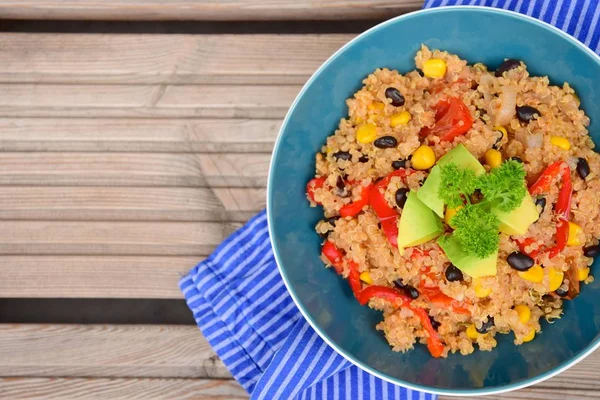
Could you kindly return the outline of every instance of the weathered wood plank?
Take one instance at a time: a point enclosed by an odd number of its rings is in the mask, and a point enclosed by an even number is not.
[[[7,186],[0,189],[0,220],[67,220],[96,221],[100,220],[123,221],[199,221],[228,222],[235,221],[244,222],[265,206],[266,192],[264,188],[255,189],[221,188],[207,189],[185,188],[91,187],[19,187]]]
[[[374,1],[362,0],[324,0],[317,2],[306,0],[297,1],[291,0],[266,1],[262,0],[204,0],[200,1],[186,0],[173,1],[166,3],[160,0],[106,0],[102,1],[80,0],[59,1],[55,0],[38,0],[34,2],[23,0],[19,1],[4,1],[0,7],[0,14],[3,18],[26,19],[66,19],[115,20],[286,20],[313,19],[357,19],[390,17],[419,8],[424,3],[420,0],[378,0]]]
[[[3,33],[0,39],[0,82],[23,83],[88,83],[95,84],[118,83],[201,84],[303,84],[320,64],[355,35],[351,34],[316,34],[298,35],[260,34],[238,35],[89,34]],[[6,3],[2,2],[0,6],[0,16],[5,17]]]
[[[242,225],[238,223],[183,222],[103,222],[23,221],[4,221],[0,233],[0,255],[89,255],[141,255],[192,256],[208,255],[223,240]]]
[[[128,378],[106,379],[72,378],[0,378],[0,394],[3,398],[35,400],[60,399],[100,400],[111,399],[132,399],[149,400],[158,399],[201,400],[245,400],[249,397],[242,387],[233,380],[213,379],[150,379]]]
[[[117,325],[51,325],[29,324],[0,324],[0,376],[7,377],[27,376],[32,377],[57,376],[92,377],[139,377],[186,378],[231,378],[230,374],[195,326]],[[12,398],[3,394],[2,398]]]
[[[158,299],[178,299],[183,298],[178,286],[179,279],[204,258],[191,256],[172,257],[158,256],[61,256],[0,256],[0,298],[115,298]]]
[[[218,153],[206,154],[184,153],[179,154],[165,153],[78,153],[0,152],[0,185],[36,186],[131,186],[206,187],[266,187],[270,154],[258,153]]]
[[[105,85],[49,84],[24,84],[20,83],[8,84],[0,84],[0,117],[75,117],[79,118],[100,117],[191,118],[195,117],[218,118],[282,118],[300,89],[300,85],[160,85],[127,85],[123,84]]]
[[[268,119],[118,119],[99,119],[28,118],[18,119],[6,118],[0,120],[0,150],[5,151],[112,152],[244,152],[270,152],[279,130],[281,121]]]

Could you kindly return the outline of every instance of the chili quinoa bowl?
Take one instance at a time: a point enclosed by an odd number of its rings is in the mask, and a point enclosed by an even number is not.
[[[275,257],[286,286],[300,311],[322,338],[338,352],[357,366],[381,378],[403,386],[448,395],[478,395],[505,392],[534,384],[559,373],[584,358],[600,345],[600,282],[591,280],[573,301],[565,301],[562,316],[549,323],[540,318],[541,330],[532,341],[519,346],[514,344],[518,332],[495,336],[498,345],[466,355],[450,352],[440,359],[432,357],[426,347],[417,343],[411,351],[394,352],[383,332],[374,329],[383,319],[382,312],[358,304],[348,284],[330,268],[325,268],[321,253],[324,239],[315,233],[315,225],[324,218],[322,207],[311,207],[306,197],[306,184],[315,174],[315,154],[321,152],[328,138],[339,128],[340,121],[349,117],[348,100],[361,90],[364,80],[375,71],[397,71],[403,75],[416,69],[415,56],[420,51],[439,49],[454,55],[470,64],[481,63],[493,72],[507,59],[522,60],[530,76],[547,77],[549,84],[564,88],[565,83],[576,92],[589,123],[586,127],[592,140],[600,145],[600,58],[579,42],[545,23],[508,11],[475,7],[448,7],[415,12],[384,22],[359,36],[343,47],[321,66],[304,87],[292,105],[284,122],[273,153],[268,182],[267,207],[270,234]],[[418,143],[405,143],[399,138],[398,149],[406,147],[407,157]],[[600,267],[596,259],[590,267],[592,274]],[[512,38],[515,32],[524,39],[516,43]],[[595,205],[586,213],[598,213]],[[475,154],[482,161],[482,154]]]

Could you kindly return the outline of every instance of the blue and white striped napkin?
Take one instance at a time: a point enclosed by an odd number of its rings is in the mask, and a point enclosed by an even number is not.
[[[252,399],[365,399],[434,400],[437,396],[400,387],[381,380],[357,368],[340,356],[321,339],[302,317],[286,290],[275,263],[268,234],[266,215],[264,210],[222,243],[210,257],[196,266],[180,282],[180,286],[203,334],[239,383],[250,393]],[[509,0],[426,0],[425,7],[460,4],[465,5],[483,5],[515,10],[551,23],[573,35],[597,52],[600,46],[600,30],[596,29],[600,13],[599,0],[551,0],[543,1]]]

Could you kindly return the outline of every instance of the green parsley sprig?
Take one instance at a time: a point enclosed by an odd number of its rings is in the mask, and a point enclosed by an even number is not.
[[[488,173],[478,177],[470,169],[458,167],[454,162],[441,166],[440,183],[438,191],[438,195],[448,207],[455,208],[462,207],[450,221],[454,230],[452,234],[461,244],[462,248],[468,253],[482,259],[487,257],[497,251],[499,242],[499,219],[490,211],[491,207],[496,207],[503,212],[509,212],[518,208],[527,192],[524,179],[526,174],[521,164],[513,160],[507,160],[502,165]],[[472,204],[471,197],[476,190],[480,191],[483,198],[478,203]]]

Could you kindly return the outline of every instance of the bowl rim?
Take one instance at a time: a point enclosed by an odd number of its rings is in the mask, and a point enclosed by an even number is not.
[[[484,6],[455,5],[418,10],[392,18],[376,25],[358,35],[336,51],[325,61],[321,64],[304,85],[289,108],[283,121],[275,142],[270,164],[267,185],[267,202],[266,206],[268,229],[277,266],[288,292],[304,318],[324,341],[346,360],[361,369],[385,381],[414,390],[422,391],[440,395],[459,396],[478,396],[504,393],[524,388],[544,381],[561,373],[581,361],[600,347],[600,334],[582,350],[569,360],[538,376],[502,386],[488,388],[460,389],[450,389],[436,388],[412,383],[390,376],[363,363],[345,352],[326,334],[322,331],[318,324],[301,304],[282,265],[283,261],[275,244],[273,230],[273,216],[271,211],[273,207],[272,190],[272,179],[275,159],[279,149],[283,134],[286,129],[292,114],[301,98],[312,83],[322,71],[326,67],[346,49],[370,34],[388,25],[423,14],[441,13],[463,11],[498,14],[520,19],[561,36],[592,57],[600,67],[600,57],[587,46],[567,33],[548,23],[530,16],[509,10]]]

